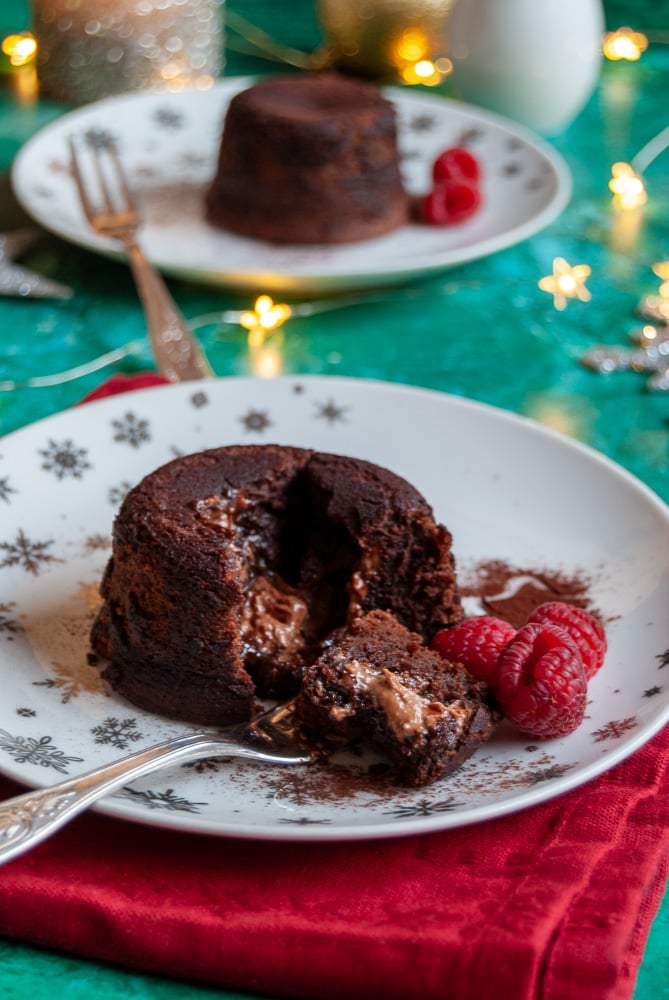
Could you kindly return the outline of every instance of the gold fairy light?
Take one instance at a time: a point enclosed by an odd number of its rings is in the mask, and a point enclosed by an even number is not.
[[[626,26],[604,34],[602,49],[606,58],[613,61],[624,60],[637,61],[648,46],[648,39],[646,35]]]
[[[578,299],[582,301],[589,301],[591,296],[585,285],[585,281],[591,273],[590,267],[586,265],[579,265],[571,266],[564,258],[556,257],[553,261],[553,270],[552,275],[543,277],[538,283],[540,289],[553,295],[553,303],[556,309],[561,310],[565,309],[569,299]]]
[[[292,312],[291,308],[285,304],[275,304],[271,296],[263,294],[256,299],[253,310],[243,312],[238,320],[240,324],[249,331],[248,336],[249,347],[253,348],[263,344],[268,334],[280,327],[290,316]]]
[[[669,325],[669,260],[652,265],[652,271],[662,280],[657,294],[643,296],[639,305],[639,311],[641,315],[654,321],[659,322],[666,326]]]
[[[278,343],[266,343],[268,337],[281,327],[292,314],[292,310],[287,304],[275,303],[269,295],[263,294],[256,298],[253,310],[243,311],[239,318],[239,322],[248,332],[247,341],[251,371],[260,378],[274,378],[282,372],[283,360]]]
[[[652,269],[656,276],[660,278],[662,282],[658,291],[658,294],[669,301],[669,260],[652,265]]]
[[[451,73],[453,68],[452,62],[445,56],[434,61],[427,59],[422,59],[401,68],[400,73],[402,80],[409,85],[437,86],[443,81],[444,77]]]
[[[643,179],[630,163],[618,162],[611,167],[612,178],[609,182],[609,188],[614,194],[614,203],[616,207],[626,211],[637,209],[646,203],[647,196]]]
[[[404,83],[411,85],[421,84],[427,86],[435,86],[440,84],[445,77],[452,72],[453,66],[451,60],[444,56],[434,58],[431,47],[432,43],[424,32],[416,28],[406,28],[401,34],[398,40],[393,47],[393,60]]]
[[[5,37],[2,41],[1,49],[3,54],[9,57],[11,66],[16,67],[21,67],[26,65],[34,59],[37,51],[37,43],[34,37],[28,31],[20,34],[12,34]]]

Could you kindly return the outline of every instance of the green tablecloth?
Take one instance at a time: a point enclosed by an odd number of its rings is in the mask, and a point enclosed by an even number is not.
[[[607,185],[613,161],[629,160],[666,125],[669,77],[669,2],[662,0],[607,3],[608,27],[630,24],[657,39],[638,63],[605,63],[597,93],[568,131],[553,142],[571,167],[575,194],[566,212],[540,235],[497,255],[415,283],[418,297],[396,294],[349,309],[291,321],[283,346],[285,372],[347,375],[411,383],[481,400],[564,428],[629,469],[669,501],[669,395],[646,392],[644,376],[631,372],[600,377],[577,364],[579,355],[596,342],[626,343],[640,297],[658,290],[650,265],[669,258],[669,153],[659,157],[646,174],[650,198],[639,233],[626,249],[618,245]],[[0,299],[0,379],[20,380],[73,367],[143,335],[143,318],[128,270],[47,236],[24,260],[30,267],[74,287],[76,294],[69,302]],[[7,998],[58,996],[66,1000],[91,997],[186,998],[232,995],[148,977],[0,941],[0,996]],[[65,109],[46,103],[20,104],[5,78],[0,90],[0,231],[27,223],[11,195],[7,171],[22,142]],[[104,377],[98,373],[58,386],[0,393],[0,435],[71,405]],[[290,19],[272,0],[239,0],[229,6],[284,41],[310,51],[317,45],[319,33],[312,0],[292,0]],[[669,999],[669,896],[652,928],[635,995],[636,1000]],[[556,256],[592,267],[589,302],[572,301],[562,313],[536,285]],[[173,280],[171,288],[187,318],[250,304],[250,296]],[[248,372],[247,348],[241,335],[221,340],[211,335],[205,345],[218,375]],[[0,11],[0,34],[26,27],[29,19],[22,0],[5,0]],[[228,50],[226,73],[268,72],[276,65]],[[148,350],[110,370],[132,371],[152,366]]]

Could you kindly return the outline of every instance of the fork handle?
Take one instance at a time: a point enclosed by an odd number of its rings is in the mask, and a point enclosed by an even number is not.
[[[278,764],[305,763],[308,759],[307,755],[290,754],[271,748],[253,747],[218,737],[212,738],[204,734],[194,734],[159,743],[73,778],[40,790],[33,790],[0,803],[0,865],[26,851],[45,839],[95,802],[115,789],[165,766],[187,763],[208,757],[236,757]]]
[[[172,382],[189,381],[213,377],[213,371],[178,308],[161,276],[137,243],[130,241],[125,244],[125,248],[141,301],[144,307],[152,350],[159,371]]]

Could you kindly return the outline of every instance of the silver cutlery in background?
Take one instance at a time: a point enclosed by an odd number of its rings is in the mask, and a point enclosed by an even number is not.
[[[161,276],[146,256],[137,241],[137,233],[141,223],[140,214],[130,189],[115,143],[111,140],[83,141],[84,152],[80,151],[73,138],[69,142],[72,172],[84,214],[91,228],[100,235],[117,241],[122,244],[136,283],[140,299],[144,307],[151,346],[158,370],[173,382],[212,378],[213,373],[203,351],[193,335]]]

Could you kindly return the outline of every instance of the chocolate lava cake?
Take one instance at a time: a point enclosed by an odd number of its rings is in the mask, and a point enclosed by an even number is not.
[[[116,692],[148,711],[201,724],[222,725],[250,718],[256,696],[285,696],[298,690],[304,668],[359,617],[376,608],[390,612],[400,624],[429,640],[440,628],[456,623],[462,616],[448,529],[436,523],[430,506],[410,484],[388,470],[360,460],[288,446],[229,446],[178,458],[149,475],[127,495],[114,522],[112,554],[101,585],[103,604],[92,630],[92,650],[106,661],[104,675]]]
[[[297,711],[308,733],[313,733],[315,738],[339,738],[345,742],[360,736],[389,757],[395,776],[408,785],[423,785],[454,771],[491,733],[495,715],[488,703],[492,695],[487,685],[475,679],[459,664],[451,664],[425,645],[422,637],[399,624],[395,617],[384,611],[373,611],[355,620],[346,632],[306,668],[297,702]]]
[[[279,244],[334,244],[366,239],[384,234],[409,221],[409,200],[400,176],[394,107],[374,85],[330,73],[277,76],[269,78],[235,95],[228,108],[221,138],[216,172],[206,195],[206,216],[211,223],[242,235]]]

